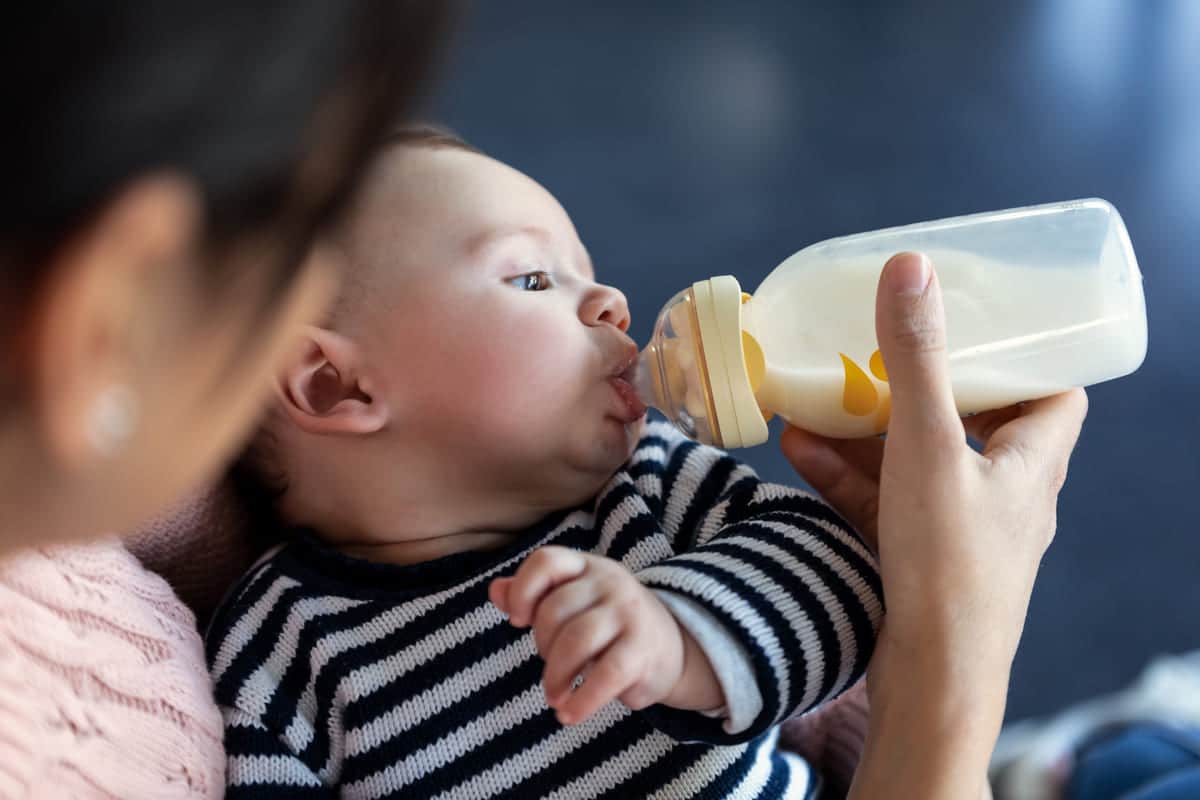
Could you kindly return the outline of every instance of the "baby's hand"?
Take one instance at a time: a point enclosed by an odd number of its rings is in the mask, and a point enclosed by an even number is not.
[[[536,647],[547,664],[542,678],[547,701],[564,725],[584,721],[614,698],[634,710],[671,700],[673,691],[694,681],[681,681],[687,665],[692,673],[701,669],[711,679],[700,693],[700,706],[690,703],[679,707],[710,707],[722,704],[720,689],[703,654],[662,603],[624,567],[613,560],[558,546],[548,546],[531,553],[512,578],[497,578],[489,587],[489,597],[517,628],[532,625]],[[572,684],[582,672],[585,681],[572,692]],[[698,659],[702,664],[685,665]]]

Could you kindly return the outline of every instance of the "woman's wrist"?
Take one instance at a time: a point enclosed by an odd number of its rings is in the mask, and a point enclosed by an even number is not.
[[[850,796],[856,800],[901,796],[954,800],[984,796],[987,767],[1003,720],[1010,664],[966,660],[953,648],[908,649],[895,647],[883,636],[869,672],[870,717],[866,747]],[[897,795],[897,787],[904,787],[903,793]]]

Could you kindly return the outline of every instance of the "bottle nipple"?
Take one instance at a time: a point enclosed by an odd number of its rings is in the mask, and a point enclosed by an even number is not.
[[[667,415],[685,434],[704,443],[728,448],[759,444],[767,438],[766,422],[754,395],[765,368],[760,347],[741,327],[741,307],[745,298],[734,277],[724,276],[696,283],[670,300],[659,315],[651,342],[641,354],[634,386],[641,398]]]

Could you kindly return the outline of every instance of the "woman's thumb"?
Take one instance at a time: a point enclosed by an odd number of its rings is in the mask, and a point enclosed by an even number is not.
[[[884,266],[877,291],[876,332],[892,395],[892,405],[889,435],[914,435],[928,445],[938,447],[949,442],[941,437],[954,437],[955,444],[961,444],[964,436],[951,392],[947,362],[945,316],[939,283],[930,261],[924,254],[907,252],[894,255]]]

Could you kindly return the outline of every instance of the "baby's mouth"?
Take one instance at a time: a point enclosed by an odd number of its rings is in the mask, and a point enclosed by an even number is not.
[[[621,399],[623,408],[618,417],[623,423],[628,424],[636,421],[645,415],[647,407],[638,395],[634,387],[635,375],[638,368],[638,360],[636,349],[632,356],[619,372],[609,378],[609,382]]]
[[[616,417],[626,425],[637,421],[645,415],[647,407],[638,396],[631,382],[624,377],[618,375],[610,377],[609,382],[620,398],[622,402],[621,412]]]
[[[635,388],[636,375],[639,367],[639,352],[636,344],[628,339],[620,358],[612,366],[608,381],[620,399],[619,411],[614,415],[618,420],[627,425],[640,419],[645,415],[647,407],[638,394]]]

